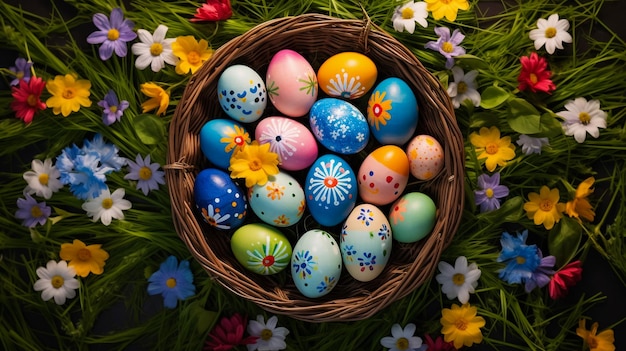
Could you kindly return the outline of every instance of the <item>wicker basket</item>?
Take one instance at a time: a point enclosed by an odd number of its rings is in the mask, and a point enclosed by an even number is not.
[[[409,294],[432,277],[442,251],[449,245],[458,228],[463,207],[463,140],[455,119],[453,107],[445,90],[408,49],[368,20],[344,20],[318,14],[306,14],[268,21],[233,39],[216,50],[212,59],[204,65],[192,76],[176,109],[170,128],[166,176],[171,198],[173,220],[177,232],[195,258],[215,281],[242,298],[252,301],[267,311],[310,322],[351,321],[368,318],[393,302]],[[344,270],[338,283],[330,293],[320,298],[310,299],[300,294],[288,275],[263,276],[248,272],[238,263],[231,252],[228,233],[211,230],[196,214],[193,196],[194,180],[199,171],[209,166],[199,146],[199,130],[210,119],[225,116],[217,100],[217,81],[223,70],[233,64],[246,64],[264,76],[272,56],[279,50],[285,48],[295,50],[307,58],[315,70],[325,59],[340,52],[349,51],[361,52],[371,58],[377,65],[379,79],[392,76],[400,77],[414,89],[420,108],[420,117],[416,134],[428,134],[438,139],[444,148],[445,166],[441,173],[431,181],[410,183],[406,191],[420,191],[429,194],[438,207],[437,220],[431,235],[414,244],[395,243],[387,266],[375,280],[365,283],[354,280]],[[269,114],[273,107],[268,103]]]

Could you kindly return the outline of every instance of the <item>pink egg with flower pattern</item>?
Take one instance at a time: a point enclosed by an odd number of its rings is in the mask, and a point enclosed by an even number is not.
[[[318,85],[316,72],[305,58],[295,51],[288,49],[284,49],[277,52],[270,61],[266,75],[266,85],[269,98],[276,109],[286,116],[293,117],[301,117],[308,113],[309,110],[317,98],[318,92]]]
[[[304,169],[312,164],[316,160],[318,153],[318,148],[315,138],[308,128],[301,123],[286,117],[273,116],[264,118],[259,122],[255,130],[255,138],[261,144],[270,143],[270,151],[277,154],[280,162],[279,167],[285,170],[292,171]]]
[[[440,143],[433,137],[429,135],[418,135],[411,140],[406,149],[406,153],[409,159],[410,171],[413,176],[420,180],[429,180],[435,177],[442,169],[444,165],[444,158],[443,149]]]

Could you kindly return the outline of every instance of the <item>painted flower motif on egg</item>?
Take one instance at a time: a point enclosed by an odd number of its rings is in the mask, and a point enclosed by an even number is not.
[[[227,230],[236,228],[242,225],[247,213],[247,202],[244,193],[237,184],[233,182],[229,175],[225,172],[221,170],[213,168],[203,169],[197,176],[194,185],[194,199],[196,207],[205,222],[214,227],[221,230]]]
[[[218,99],[222,108],[228,116],[238,121],[246,123],[256,121],[262,116],[267,104],[267,93],[265,84],[257,72],[247,66],[238,64],[230,66],[220,75],[217,85],[218,95]]]
[[[406,152],[409,159],[410,169],[410,173],[419,180],[429,180],[435,177],[444,167],[444,155],[442,146],[435,138],[429,135],[418,135],[411,140],[406,149]]]
[[[360,97],[367,93],[375,83],[377,76],[377,68],[375,64],[369,57],[357,52],[342,52],[329,57],[320,67],[317,74],[319,86],[325,93],[332,97],[337,97],[349,99],[355,99]]]
[[[309,130],[302,124],[289,118],[273,116],[264,118],[260,121],[255,130],[255,138],[261,144],[270,143],[270,151],[277,154],[280,162],[279,167],[290,171],[301,170],[311,165],[317,157],[318,149],[315,139]]]
[[[255,185],[248,189],[248,199],[253,212],[265,223],[278,227],[285,227],[290,226],[298,222],[304,213],[306,206],[304,192],[297,180],[290,175],[282,171],[277,174],[269,177],[268,182],[263,185]]]
[[[417,100],[410,87],[406,82],[399,78],[395,77],[389,77],[378,84],[374,89],[368,102],[367,115],[373,137],[382,144],[387,144],[402,145],[409,141],[416,129],[418,122],[418,107]]]
[[[230,166],[230,158],[235,151],[242,148],[251,141],[248,133],[243,126],[234,120],[226,119],[212,119],[203,125],[199,133],[201,150],[207,159],[214,165],[225,170]]]
[[[263,275],[270,275],[278,273],[284,270],[290,262],[292,252],[292,248],[286,236],[276,229],[266,224],[258,223],[250,223],[244,225],[236,230],[233,234],[230,243],[232,252],[239,263],[252,272]]]
[[[308,231],[301,236],[294,247],[291,259],[291,273],[293,281],[300,292],[307,297],[313,298],[320,297],[329,293],[336,285],[341,275],[342,263],[342,259],[338,244],[335,240],[328,232],[317,229],[313,229]]]
[[[315,102],[311,109],[309,117],[309,122],[315,138],[327,149],[341,154],[354,154],[359,152],[365,148],[369,140],[370,132],[368,124],[364,116],[357,107],[350,103],[340,99],[332,98],[324,98]]]
[[[358,188],[359,194],[364,201],[370,203],[378,205],[385,205],[391,203],[401,196],[408,183],[409,175],[409,161],[407,155],[400,147],[393,145],[384,145],[371,152],[362,162],[358,174]]]

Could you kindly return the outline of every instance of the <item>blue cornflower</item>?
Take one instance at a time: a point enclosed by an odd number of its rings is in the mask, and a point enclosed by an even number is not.
[[[25,198],[18,198],[17,203],[18,209],[15,214],[15,217],[22,220],[22,225],[31,228],[36,226],[37,224],[44,225],[51,213],[51,208],[44,202],[38,202],[29,194],[25,194]]]
[[[134,24],[132,21],[123,18],[123,14],[121,8],[114,8],[111,13],[110,20],[105,14],[99,13],[94,14],[93,18],[93,22],[99,30],[92,33],[87,37],[88,44],[102,44],[99,49],[99,55],[102,61],[109,59],[115,50],[116,55],[124,58],[127,54],[127,43],[135,39],[137,35],[133,30]]]
[[[435,27],[434,31],[439,37],[437,41],[430,41],[426,43],[425,48],[437,51],[443,55],[446,59],[446,63],[445,67],[449,69],[453,67],[455,63],[454,57],[465,54],[466,52],[464,48],[459,45],[465,37],[457,28],[450,35],[450,29],[446,27]]]
[[[105,167],[109,167],[115,171],[120,171],[122,167],[126,165],[127,159],[118,155],[119,149],[113,144],[105,142],[101,134],[96,134],[91,141],[86,140],[84,146],[85,152],[94,152],[98,154],[100,159],[101,164]]]
[[[536,245],[525,245],[528,232],[526,231],[514,237],[504,231],[501,240],[502,250],[497,260],[499,262],[506,262],[505,268],[499,270],[499,277],[511,284],[516,284],[524,282],[532,277],[533,273],[540,263],[540,259]]]
[[[152,274],[148,280],[149,284],[147,290],[149,295],[163,294],[165,308],[175,308],[178,300],[185,300],[195,294],[195,286],[193,283],[193,275],[189,268],[189,261],[181,261],[179,266],[176,256],[170,256],[160,265],[160,269]]]
[[[477,184],[479,189],[475,190],[475,203],[480,206],[480,212],[482,213],[495,210],[500,208],[500,199],[509,195],[509,188],[500,184],[500,173],[494,173],[491,177],[487,174],[482,174],[478,177]]]
[[[537,251],[540,258],[540,262],[536,269],[532,273],[531,277],[525,281],[525,291],[528,293],[537,287],[541,288],[547,285],[551,281],[551,276],[555,274],[554,267],[556,261],[556,257],[552,256],[543,257],[542,253],[539,248]]]
[[[103,123],[108,126],[117,121],[120,121],[122,115],[125,109],[129,107],[129,102],[125,100],[119,101],[117,95],[113,90],[109,90],[109,92],[105,95],[104,99],[98,102],[98,105],[104,109],[102,117],[103,119]]]
[[[21,79],[25,81],[25,82],[29,82],[31,75],[31,71],[32,63],[27,61],[26,59],[20,57],[15,60],[15,66],[9,67],[9,70],[16,76],[10,83],[11,86],[18,86]]]

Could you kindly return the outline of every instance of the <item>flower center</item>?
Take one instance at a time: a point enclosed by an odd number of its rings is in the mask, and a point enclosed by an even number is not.
[[[113,28],[109,30],[107,34],[107,39],[111,41],[114,41],[118,39],[120,35],[119,31],[117,29]]]
[[[454,48],[454,45],[448,41],[447,41],[442,44],[442,47],[441,47],[444,52],[449,53],[453,52]]]
[[[159,56],[163,51],[163,47],[161,43],[152,43],[150,47],[150,52],[152,56]]]
[[[465,275],[461,273],[457,273],[452,276],[452,280],[455,285],[459,286],[464,284],[465,280]]]
[[[457,86],[457,90],[458,94],[462,94],[466,93],[467,89],[468,88],[466,83],[462,81],[460,82],[459,82]]]
[[[42,216],[43,214],[39,206],[36,205],[31,208],[31,215],[33,218],[37,218]]]
[[[555,37],[557,33],[557,29],[554,27],[550,27],[545,30],[545,37],[547,38],[551,38]]]
[[[526,262],[526,259],[522,256],[517,256],[516,259],[517,264],[522,265]]]
[[[402,10],[402,18],[405,19],[410,19],[414,18],[414,11],[409,7],[407,7]]]
[[[74,96],[74,90],[72,89],[65,89],[62,93],[62,97],[66,99],[72,99]]]
[[[588,347],[589,345],[590,350],[593,350],[597,348],[598,346],[598,342],[596,338],[591,336],[589,336],[586,341],[587,341]]]
[[[408,350],[409,348],[409,344],[408,339],[404,337],[401,337],[396,340],[396,349],[401,350]]]
[[[147,180],[151,179],[152,175],[152,172],[150,168],[146,166],[142,166],[144,167],[141,167],[138,173],[141,180]]]
[[[116,113],[118,109],[118,107],[114,105],[113,106],[109,106],[109,109],[111,113]]]
[[[462,319],[458,319],[455,323],[456,328],[463,331],[467,329],[468,325],[468,324],[465,320],[461,318]]]
[[[536,74],[534,73],[530,73],[529,75],[529,79],[532,84],[536,84],[538,82],[538,78]]]
[[[174,278],[170,278],[166,280],[166,285],[168,288],[172,288],[176,287],[177,283],[176,279]]]
[[[262,340],[267,341],[271,339],[273,335],[272,331],[268,329],[263,329],[261,332],[260,336]]]
[[[244,145],[245,141],[244,137],[240,136],[235,136],[237,137],[234,137],[233,141],[236,145],[240,146]]]
[[[326,177],[324,180],[324,185],[329,188],[334,188],[338,183],[337,179],[333,177]]]
[[[47,173],[41,173],[40,175],[39,173],[38,179],[40,183],[40,184],[45,186],[48,185],[49,177]]]
[[[17,71],[15,74],[15,75],[18,80],[23,79],[24,75],[25,77],[25,72],[23,71]]]
[[[589,124],[591,119],[591,116],[586,112],[581,112],[579,115],[579,119],[582,124],[585,125]]]
[[[51,285],[56,289],[57,289],[61,288],[64,284],[64,279],[63,277],[59,275],[56,275],[51,278]]]
[[[195,65],[199,63],[200,61],[200,55],[195,51],[190,51],[187,55],[187,59],[190,64]]]
[[[113,205],[113,200],[110,198],[107,198],[103,199],[101,204],[103,209],[110,209]]]
[[[272,266],[275,262],[275,260],[274,256],[269,255],[269,256],[264,257],[262,261],[263,266],[268,267]]]
[[[37,103],[37,98],[34,94],[30,94],[27,98],[26,101],[28,105],[32,107],[36,105]]]
[[[254,158],[250,160],[248,164],[250,169],[253,171],[257,171],[261,169],[262,167],[262,161],[258,158]]]
[[[492,188],[487,188],[485,191],[485,195],[489,198],[493,198],[494,194],[494,192]]]
[[[539,208],[543,211],[551,211],[553,207],[553,205],[552,201],[548,200],[542,200],[539,205]]]
[[[383,111],[383,109],[381,105],[379,104],[374,104],[374,105],[372,109],[373,114],[377,117],[381,117],[380,116]]]
[[[493,143],[488,143],[486,146],[486,152],[489,154],[494,155],[492,154],[497,154],[498,150],[499,149],[497,144],[492,142]]]
[[[441,2],[445,4],[449,4],[452,0],[440,0]]]
[[[90,251],[86,248],[82,248],[78,250],[77,255],[79,260],[84,261],[90,260],[92,256]]]

